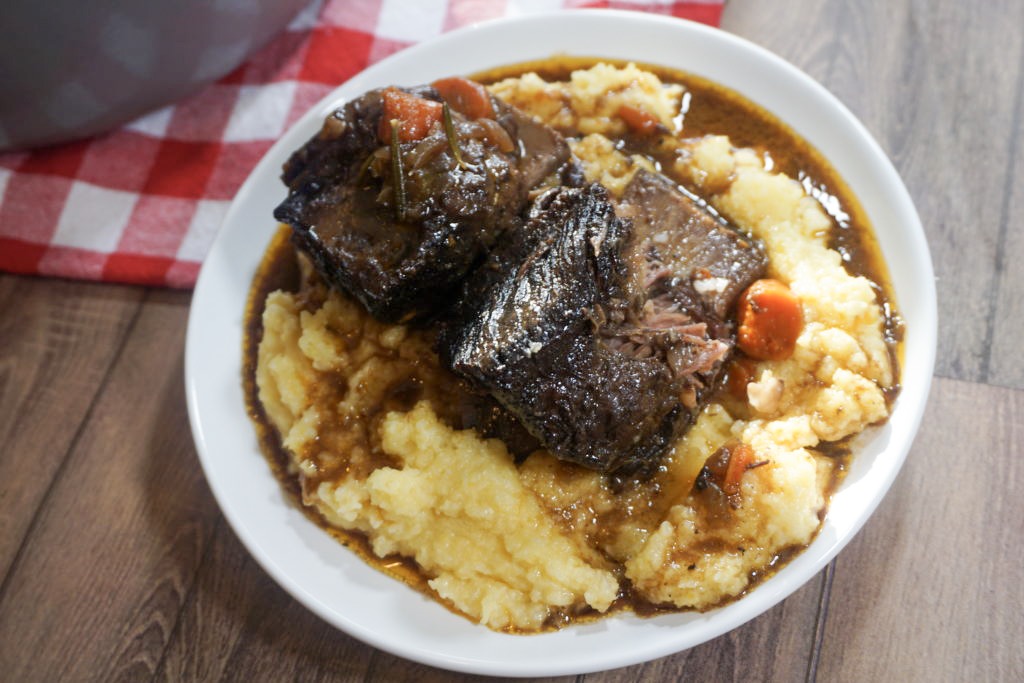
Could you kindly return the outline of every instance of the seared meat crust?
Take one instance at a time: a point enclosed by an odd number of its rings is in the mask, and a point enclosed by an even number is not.
[[[646,235],[636,235],[630,222],[618,218],[604,188],[594,185],[580,189],[559,187],[538,199],[523,229],[497,249],[467,285],[459,312],[441,335],[442,358],[454,371],[489,393],[554,455],[598,471],[625,473],[651,469],[707,397],[732,344],[731,331],[693,291],[683,263],[655,263]]]
[[[532,187],[568,161],[569,149],[559,134],[495,99],[495,119],[470,120],[455,111],[451,114],[462,163],[456,158],[443,126],[436,123],[424,139],[400,143],[402,187],[396,190],[391,147],[378,138],[383,110],[382,91],[377,89],[350,102],[327,118],[320,132],[294,153],[284,167],[282,178],[289,188],[288,197],[275,209],[275,218],[292,226],[295,244],[309,255],[324,279],[360,300],[378,318],[390,322],[427,318],[447,301],[445,294],[460,282],[510,226],[518,222]],[[439,94],[429,86],[406,90],[419,97],[441,102]]]

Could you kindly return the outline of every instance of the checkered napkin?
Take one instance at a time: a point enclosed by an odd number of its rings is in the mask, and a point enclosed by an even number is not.
[[[28,152],[0,154],[0,271],[185,288],[194,284],[203,258],[236,191],[255,164],[285,130],[328,92],[367,66],[399,50],[454,28],[501,16],[515,16],[569,7],[614,7],[675,15],[717,25],[725,0],[588,2],[579,0],[329,0],[314,3],[293,20],[290,26],[235,71],[179,103],[153,112],[109,134],[78,142]]]

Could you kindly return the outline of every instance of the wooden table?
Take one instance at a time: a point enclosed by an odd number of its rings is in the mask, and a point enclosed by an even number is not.
[[[1024,681],[1024,365],[1020,348],[1024,333],[1024,24],[1024,2],[997,0],[979,6],[957,0],[866,2],[729,0],[722,25],[794,62],[837,94],[869,128],[897,166],[917,203],[936,265],[941,316],[938,362],[929,408],[905,468],[876,514],[840,557],[796,594],[751,623],[702,646],[644,665],[580,677],[587,682],[649,680]],[[410,663],[363,645],[324,623],[284,593],[249,557],[219,512],[201,473],[189,431],[183,392],[183,342],[190,296],[183,292],[0,275],[0,630],[0,679],[8,681],[220,680],[472,680]]]

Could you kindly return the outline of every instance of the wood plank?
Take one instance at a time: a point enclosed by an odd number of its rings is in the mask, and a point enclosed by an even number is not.
[[[196,580],[154,680],[181,683],[192,681],[212,681],[293,680],[310,681],[367,680],[366,673],[375,651],[325,623],[288,595],[258,566],[222,519],[219,523]]]
[[[1019,610],[1024,602],[1024,568],[1020,546],[1024,533],[1024,497],[1020,493],[1024,480],[1024,392],[939,379],[917,440],[906,465],[891,492],[866,527],[837,560],[819,668],[821,681],[903,680],[1024,680],[1024,621]]]
[[[1020,302],[1024,300],[1024,268],[1020,267],[1024,259],[1024,230],[1020,229],[1024,222],[1024,62],[1018,66],[1019,77],[1017,87],[1015,107],[1015,126],[1007,143],[1012,164],[1008,172],[1002,198],[999,259],[994,264],[997,280],[996,296],[990,298],[994,308],[991,314],[992,332],[984,379],[987,383],[1024,389],[1024,357],[1020,352],[1020,340],[1024,338],[1024,308]]]
[[[742,37],[771,51],[785,59],[819,81],[826,81],[837,56],[835,34],[840,8],[839,3],[826,3],[809,0],[794,0],[783,3],[767,3],[762,0],[727,0],[722,17],[721,28]]]
[[[203,479],[191,443],[184,398],[182,349],[189,295],[175,292],[151,293],[74,447],[11,570],[0,605],[0,669],[8,680],[113,680],[150,678],[161,657],[219,513]]]
[[[6,574],[38,509],[117,353],[142,299],[143,289],[0,274],[0,439],[7,457],[0,458],[0,582]]]

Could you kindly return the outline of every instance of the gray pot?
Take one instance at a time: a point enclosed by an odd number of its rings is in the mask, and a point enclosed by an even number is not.
[[[181,98],[231,71],[284,27],[309,0],[0,0],[0,150],[18,149],[72,140],[100,133]]]

